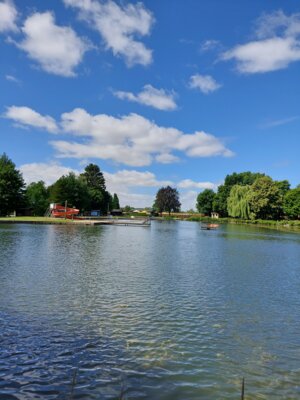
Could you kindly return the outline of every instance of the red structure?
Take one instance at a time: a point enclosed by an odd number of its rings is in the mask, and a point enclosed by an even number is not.
[[[66,207],[62,205],[54,203],[50,205],[50,213],[51,217],[58,218],[64,218],[73,219],[79,214],[80,210],[75,208]]]

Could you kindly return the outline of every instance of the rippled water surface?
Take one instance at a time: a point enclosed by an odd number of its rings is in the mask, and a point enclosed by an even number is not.
[[[135,227],[0,225],[0,399],[212,399],[240,399],[242,376],[246,381],[246,399],[300,399],[300,235],[244,226],[223,226],[217,231],[201,231],[199,223],[181,222],[154,222],[150,228]]]

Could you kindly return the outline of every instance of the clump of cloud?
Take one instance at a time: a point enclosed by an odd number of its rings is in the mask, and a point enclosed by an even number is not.
[[[137,114],[131,114],[120,117],[116,117],[104,114],[92,115],[82,108],[77,108],[70,112],[62,114],[60,124],[60,132],[72,135],[74,139],[70,141],[64,140],[55,140],[50,142],[57,152],[57,156],[63,158],[70,158],[87,159],[91,158],[106,159],[132,166],[148,166],[154,161],[165,163],[178,161],[179,152],[189,157],[205,157],[220,156],[229,157],[233,155],[232,151],[226,148],[222,141],[213,135],[202,131],[197,131],[191,134],[187,134],[173,127],[163,127]],[[51,133],[57,133],[58,125],[52,117],[42,115],[27,107],[10,106],[4,116],[22,125],[42,128]]]
[[[178,183],[178,187],[184,189],[192,189],[192,188],[196,189],[200,189],[202,190],[207,189],[211,189],[213,190],[217,188],[217,185],[211,182],[196,182],[190,179],[187,179],[183,180]]]
[[[42,69],[49,73],[66,77],[72,77],[76,75],[75,70],[82,60],[85,52],[90,48],[89,44],[84,40],[77,36],[76,32],[72,28],[65,26],[60,26],[56,25],[54,15],[50,12],[35,13],[26,19],[21,30],[24,35],[24,39],[20,42],[16,44],[19,48],[27,53],[28,57],[35,61]]]
[[[202,93],[207,94],[211,93],[219,89],[222,85],[217,82],[213,77],[209,75],[205,75],[195,74],[190,77],[189,86],[191,88],[200,90]]]
[[[175,99],[176,95],[173,91],[167,91],[163,89],[158,89],[147,83],[139,94],[135,94],[131,92],[119,91],[115,91],[114,95],[120,99],[126,100],[153,107],[154,108],[167,111],[172,110],[176,110],[177,106]]]
[[[94,0],[64,0],[65,5],[79,10],[79,18],[87,23],[93,28],[98,31],[101,36],[106,48],[112,51],[114,55],[123,58],[129,67],[136,64],[149,65],[152,61],[152,50],[148,49],[138,38],[149,35],[154,22],[154,18],[152,14],[142,3],[119,5],[115,2],[111,0],[105,2]]]
[[[255,73],[263,73],[277,70],[287,68],[289,64],[300,60],[300,13],[292,14],[288,16],[281,11],[277,11],[270,14],[265,14],[257,20],[255,33],[256,39],[242,45],[238,45],[222,54],[221,59],[225,60],[235,60],[237,69],[240,73],[254,74]]]
[[[66,167],[56,162],[51,162],[47,163],[30,163],[21,165],[19,168],[23,176],[26,183],[27,184],[34,182],[44,181],[47,186],[52,184],[63,175],[68,175],[71,171],[77,174],[81,173],[79,171],[70,167]]]
[[[32,109],[24,106],[20,107],[16,106],[12,106],[7,108],[5,114],[4,112],[4,117],[12,120],[19,125],[24,127],[29,126],[31,127],[44,129],[51,133],[57,133],[59,129],[54,119],[48,115],[44,116]]]
[[[14,4],[13,1],[7,0],[5,0],[0,2],[0,32],[16,32],[18,29],[16,23],[17,18],[18,14]]]

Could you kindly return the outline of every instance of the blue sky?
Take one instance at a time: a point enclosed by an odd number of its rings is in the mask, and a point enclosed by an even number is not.
[[[168,183],[179,188],[183,209],[194,207],[197,194],[205,188],[216,188],[229,173],[247,170],[265,172],[277,180],[288,179],[294,187],[300,183],[299,169],[300,87],[300,11],[295,1],[246,1],[150,0],[146,1],[58,0],[46,1],[0,0],[0,108],[0,152],[6,152],[21,170],[27,182],[43,179],[48,185],[70,171],[81,172],[88,162],[97,163],[105,174],[108,189],[119,194],[122,205],[150,206],[158,188]]]

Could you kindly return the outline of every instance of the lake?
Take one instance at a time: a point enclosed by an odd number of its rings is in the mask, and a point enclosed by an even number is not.
[[[203,231],[197,222],[155,222],[150,227],[27,225],[0,225],[0,399],[184,399],[240,399],[242,378],[245,377],[245,399],[295,399],[300,397],[300,235],[249,226],[223,225],[216,231]]]

